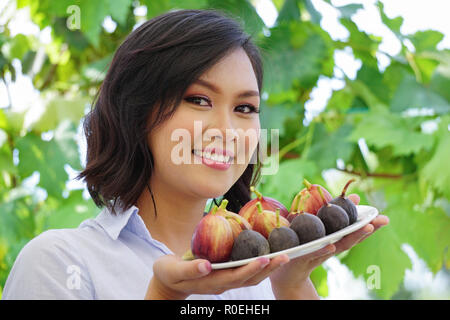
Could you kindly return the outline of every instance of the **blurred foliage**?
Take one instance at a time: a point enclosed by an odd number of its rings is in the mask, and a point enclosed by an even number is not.
[[[48,228],[71,228],[99,212],[92,201],[83,199],[82,190],[68,190],[68,166],[77,171],[82,168],[76,137],[80,121],[102,80],[116,48],[138,23],[174,8],[215,8],[225,10],[241,18],[247,31],[262,49],[265,67],[265,98],[262,102],[261,122],[263,128],[280,130],[280,166],[277,175],[264,176],[258,188],[266,195],[277,198],[287,206],[300,189],[303,178],[325,186],[336,195],[348,177],[358,177],[358,182],[349,190],[361,195],[362,203],[374,206],[390,218],[391,224],[349,251],[338,256],[356,277],[369,278],[368,265],[378,265],[381,271],[381,288],[371,290],[376,298],[391,298],[402,286],[405,270],[411,268],[411,261],[400,245],[408,242],[433,273],[450,266],[449,246],[450,242],[450,132],[450,51],[436,49],[443,36],[440,32],[430,30],[407,34],[401,33],[402,17],[390,18],[384,13],[382,2],[376,3],[382,23],[390,29],[402,45],[398,55],[392,56],[379,49],[382,39],[359,29],[351,17],[364,6],[357,4],[335,7],[340,12],[339,23],[350,32],[347,40],[334,40],[320,26],[322,17],[309,0],[272,0],[279,14],[275,25],[267,28],[249,0],[100,0],[96,1],[80,0],[8,0],[1,17],[8,11],[28,8],[33,22],[42,30],[51,26],[51,41],[45,44],[36,36],[20,34],[12,36],[9,24],[14,14],[0,28],[0,80],[6,88],[17,79],[13,59],[20,60],[22,73],[30,77],[35,88],[39,90],[45,109],[36,121],[26,125],[25,117],[33,108],[18,112],[9,106],[0,110],[0,293],[10,269],[19,251],[30,240]],[[343,84],[342,88],[333,91],[325,109],[309,121],[305,107],[320,79],[339,79]],[[335,53],[344,50],[362,63],[355,78],[351,79],[335,63]],[[312,277],[322,297],[328,294],[326,268],[321,266],[313,272]],[[26,187],[25,182],[37,174],[40,180],[34,188]],[[107,17],[117,23],[113,31],[101,26]],[[136,7],[147,6],[146,16],[136,15]],[[390,61],[386,68],[380,68],[379,56]],[[73,14],[78,7],[80,14],[79,29]],[[322,0],[331,6],[330,0]]]

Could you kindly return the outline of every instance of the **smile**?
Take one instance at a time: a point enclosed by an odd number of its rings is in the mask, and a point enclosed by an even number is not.
[[[199,157],[206,159],[211,160],[218,163],[225,163],[223,164],[231,163],[233,159],[231,156],[218,153],[215,152],[215,150],[209,151],[193,150],[193,154]]]

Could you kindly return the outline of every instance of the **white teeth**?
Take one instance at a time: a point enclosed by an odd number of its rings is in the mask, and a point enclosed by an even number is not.
[[[214,161],[219,162],[228,163],[230,160],[230,156],[226,156],[214,153],[212,154],[209,152],[203,152],[198,150],[194,150],[194,154],[200,157],[206,158]]]

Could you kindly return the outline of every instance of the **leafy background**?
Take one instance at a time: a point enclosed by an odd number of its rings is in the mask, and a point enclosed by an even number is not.
[[[258,188],[267,196],[275,197],[289,207],[293,197],[302,187],[303,178],[324,185],[336,196],[348,177],[358,178],[349,191],[361,194],[362,203],[374,206],[390,218],[391,223],[359,245],[333,259],[350,270],[352,277],[364,283],[371,275],[367,268],[375,264],[381,272],[380,287],[369,290],[368,297],[375,299],[416,298],[414,290],[405,286],[405,273],[413,267],[405,244],[435,276],[439,272],[448,282],[450,261],[450,164],[450,50],[436,47],[443,37],[441,32],[429,30],[406,34],[401,32],[403,17],[387,17],[382,2],[375,3],[382,22],[399,41],[401,48],[395,56],[380,49],[382,38],[361,30],[352,18],[364,5],[358,4],[336,6],[329,0],[319,0],[324,5],[334,7],[339,14],[338,21],[350,34],[345,39],[335,40],[321,27],[322,15],[310,0],[272,0],[279,16],[269,28],[256,11],[254,3],[247,0],[100,0],[96,1],[80,0],[7,0],[0,15],[4,22],[0,26],[0,84],[5,87],[9,105],[0,108],[0,293],[17,254],[28,241],[47,229],[75,227],[84,219],[95,216],[99,211],[81,188],[71,187],[71,178],[83,167],[84,151],[80,139],[80,120],[87,110],[117,47],[138,23],[174,8],[215,8],[225,10],[242,19],[244,27],[262,49],[265,67],[265,78],[261,117],[262,128],[280,130],[280,154],[280,167],[276,175],[264,176]],[[323,110],[310,115],[305,107],[322,79],[337,79],[341,85],[334,89]],[[28,75],[34,89],[29,105],[14,109],[9,89],[19,74]],[[34,24],[47,38],[19,33],[12,36],[10,23],[24,9],[28,10]],[[321,296],[327,297],[331,264],[325,264],[314,271],[312,277]],[[342,50],[362,64],[353,78],[336,65],[336,55]],[[79,29],[69,29],[67,25],[70,5],[77,5],[81,12]],[[381,58],[389,63],[380,67]],[[448,292],[438,298],[450,298]]]

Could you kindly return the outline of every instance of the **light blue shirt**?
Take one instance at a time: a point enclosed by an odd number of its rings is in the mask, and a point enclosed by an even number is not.
[[[2,299],[144,299],[149,282],[153,274],[152,266],[154,261],[165,254],[174,254],[165,244],[152,238],[142,219],[138,213],[138,208],[134,206],[114,217],[105,207],[96,218],[83,221],[77,229],[57,229],[45,231],[25,245],[19,254],[12,268],[5,285]],[[187,299],[274,299],[269,278],[267,278],[255,286],[229,290],[219,295],[191,295]]]

